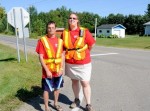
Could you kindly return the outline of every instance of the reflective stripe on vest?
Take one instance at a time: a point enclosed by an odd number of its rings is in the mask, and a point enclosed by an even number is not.
[[[64,41],[64,45],[66,49],[66,55],[65,55],[67,60],[68,59],[74,58],[76,60],[83,60],[85,57],[86,56],[85,51],[88,47],[87,44],[84,43],[85,37],[85,28],[80,27],[80,30],[83,30],[83,36],[81,37],[77,37],[77,39],[74,44],[72,43],[69,30],[68,29],[64,30],[63,34],[64,38],[63,37]]]
[[[47,37],[46,38],[45,36],[41,38],[42,44],[43,44],[46,51],[46,53],[48,57],[48,59],[44,59],[45,64],[46,64],[50,71],[55,72],[59,72],[61,67],[62,57],[61,59],[62,49],[63,41],[62,40],[58,38],[58,45],[56,54],[50,42]]]

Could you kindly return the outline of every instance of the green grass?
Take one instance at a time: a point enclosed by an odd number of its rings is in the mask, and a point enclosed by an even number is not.
[[[137,35],[132,35],[134,36],[128,35],[126,35],[126,38],[111,38],[113,39],[107,38],[96,38],[96,44],[102,46],[115,47],[130,48],[145,49],[150,49],[150,37],[140,37]]]
[[[0,111],[10,111],[16,107],[24,101],[27,101],[33,97],[37,96],[37,95],[41,94],[40,84],[41,78],[41,67],[38,61],[39,61],[37,55],[36,55],[28,54],[28,62],[25,61],[24,55],[21,51],[21,59],[20,63],[18,63],[17,58],[17,54],[16,50],[6,46],[0,44]]]

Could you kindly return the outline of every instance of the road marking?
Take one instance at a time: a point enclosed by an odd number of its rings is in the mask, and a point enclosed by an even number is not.
[[[109,55],[118,54],[120,53],[106,53],[104,54],[93,54],[90,56],[96,56]]]
[[[79,99],[80,97],[80,106],[82,102],[83,100],[83,96],[84,98],[83,93],[82,86],[80,86]],[[71,110],[72,111],[78,111],[80,108],[77,107]]]

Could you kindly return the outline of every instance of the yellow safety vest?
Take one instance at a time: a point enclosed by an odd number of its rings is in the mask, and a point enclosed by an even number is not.
[[[47,66],[51,72],[55,72],[58,73],[60,71],[62,59],[62,53],[63,43],[62,39],[58,38],[58,44],[57,51],[55,52],[49,40],[48,41],[48,37],[44,36],[45,37],[41,37],[41,41],[46,51],[46,53],[48,57],[48,59],[44,59],[44,61]]]
[[[88,47],[88,45],[84,43],[85,39],[85,28],[81,27],[80,28],[80,33],[78,38],[77,36],[77,39],[74,44],[72,43],[69,30],[67,29],[63,31],[63,36],[64,46],[66,49],[66,51],[65,58],[68,59],[74,58],[76,60],[83,60],[85,57],[86,56],[85,51]]]

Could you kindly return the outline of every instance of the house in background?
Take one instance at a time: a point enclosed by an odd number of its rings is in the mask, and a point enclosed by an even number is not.
[[[145,27],[145,30],[144,35],[150,35],[150,21],[148,22],[142,25],[146,26]]]
[[[125,38],[125,29],[126,29],[123,25],[119,24],[104,24],[98,27],[97,28],[97,35],[106,35],[104,36],[117,35],[118,37],[119,38]]]
[[[56,28],[56,36],[60,37],[63,32],[64,28]]]

